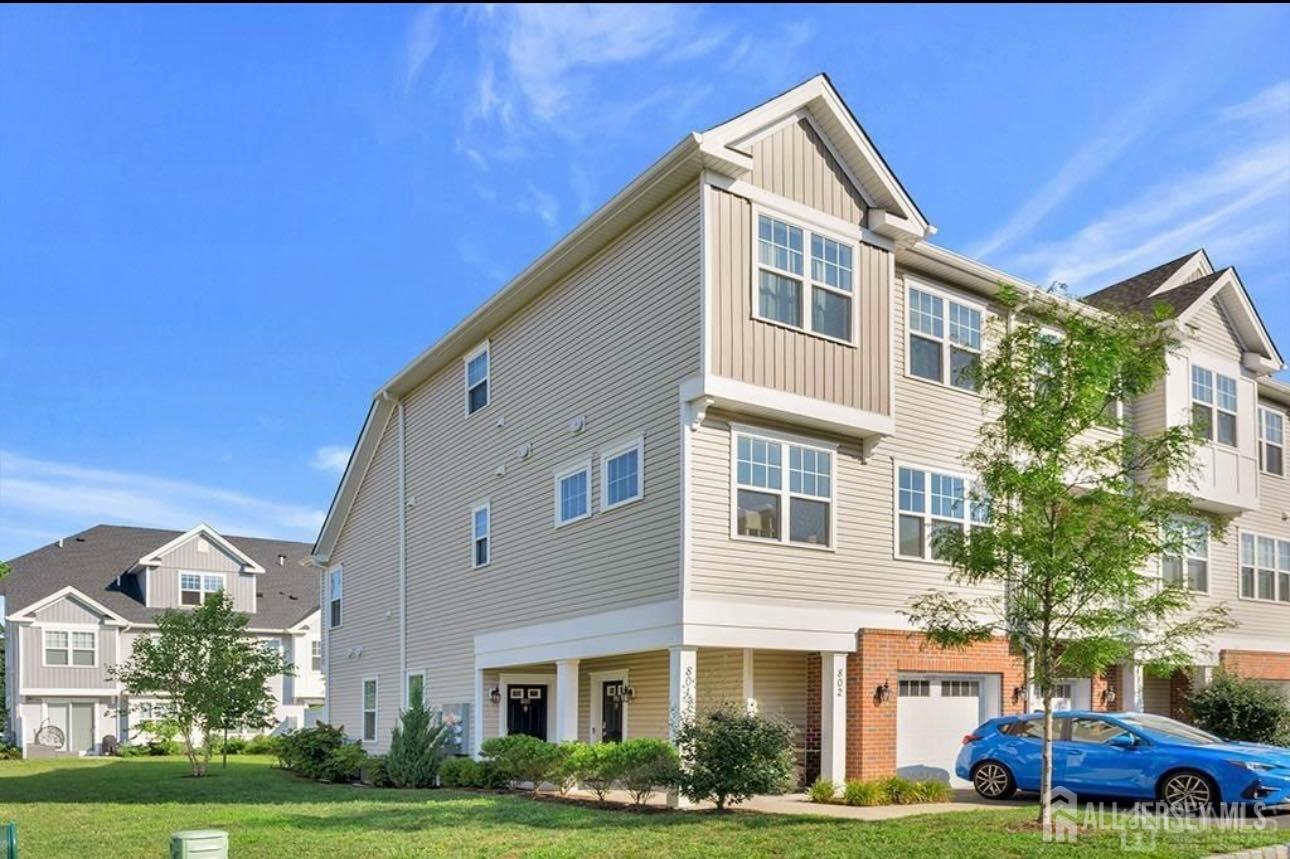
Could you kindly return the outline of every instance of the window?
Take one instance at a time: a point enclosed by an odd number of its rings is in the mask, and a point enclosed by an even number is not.
[[[1070,740],[1074,742],[1097,744],[1106,744],[1113,738],[1128,733],[1125,729],[1106,721],[1099,719],[1083,717],[1071,717],[1070,722]]]
[[[755,303],[757,317],[849,344],[853,342],[854,246],[822,234],[809,227],[801,227],[764,213],[758,213],[757,220]],[[809,246],[809,264],[806,268],[806,250]]]
[[[222,574],[209,574],[187,573],[180,572],[179,576],[180,580],[180,604],[184,606],[197,606],[224,590],[224,578]]]
[[[930,697],[930,681],[926,680],[919,680],[901,679],[899,682],[898,697]]]
[[[833,474],[834,452],[818,447],[737,431],[734,439],[735,503],[735,533],[742,537],[822,547],[832,546]],[[784,473],[786,462],[788,472],[786,481]]]
[[[315,672],[322,672],[321,641],[312,641],[310,646],[311,670]]]
[[[406,705],[409,709],[417,702],[425,703],[425,676],[423,672],[409,673],[407,680],[407,700]]]
[[[953,680],[941,680],[941,698],[954,697],[979,697],[979,681]]]
[[[271,655],[280,658],[282,657],[283,649],[282,641],[275,639],[267,639],[262,642],[263,649]]]
[[[1053,699],[1063,699],[1067,701],[1071,700],[1073,694],[1072,689],[1072,684],[1068,683],[1058,683],[1053,686],[1052,693]]]
[[[488,501],[473,508],[471,515],[472,539],[472,568],[478,568],[488,565],[491,560],[491,505]]]
[[[558,527],[587,518],[591,515],[590,497],[591,491],[591,465],[589,459],[575,465],[569,466],[557,472],[555,478],[555,526]]]
[[[1181,542],[1181,554],[1163,556],[1161,575],[1165,583],[1178,585],[1188,590],[1208,593],[1209,526],[1203,522],[1188,520],[1177,523],[1178,532],[1172,536]]]
[[[362,740],[366,742],[374,742],[377,737],[377,679],[373,678],[363,679],[362,696],[362,723],[363,727]]]
[[[465,358],[466,413],[471,414],[484,408],[489,402],[490,353],[489,346],[486,342]]]
[[[1259,414],[1260,466],[1264,472],[1280,476],[1284,474],[1284,413],[1260,406]]]
[[[1000,731],[1012,736],[1043,740],[1043,719],[1024,719],[1005,725]],[[1060,738],[1061,733],[1060,722],[1054,719],[1053,733],[1054,739]]]
[[[1290,603],[1290,540],[1280,540],[1273,537],[1246,532],[1241,532],[1240,594],[1242,598]]]
[[[1192,389],[1192,425],[1199,436],[1209,441],[1217,441],[1223,445],[1237,446],[1237,387],[1234,379],[1194,365],[1191,373]]]
[[[639,438],[601,452],[602,510],[608,510],[643,498],[643,439]]]
[[[43,634],[44,652],[44,666],[93,667],[97,665],[97,633],[93,631],[75,631],[46,629]]]
[[[989,526],[989,502],[975,489],[968,498],[969,481],[963,476],[900,466],[897,478],[897,523],[896,546],[897,554],[906,557],[941,559],[937,547],[938,535],[948,532],[964,532],[965,528]]]
[[[329,581],[330,628],[339,628],[342,623],[342,588],[343,570],[340,566],[330,570]]]
[[[967,390],[977,390],[974,370],[981,354],[983,314],[979,307],[951,299],[923,288],[910,286],[908,290],[908,318],[909,336],[907,368],[910,375]]]

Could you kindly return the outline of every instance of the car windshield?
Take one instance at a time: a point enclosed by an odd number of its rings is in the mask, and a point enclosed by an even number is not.
[[[1222,742],[1221,738],[1166,717],[1147,714],[1136,714],[1119,717],[1120,721],[1132,727],[1153,733],[1162,734],[1175,741],[1198,745],[1212,744]]]

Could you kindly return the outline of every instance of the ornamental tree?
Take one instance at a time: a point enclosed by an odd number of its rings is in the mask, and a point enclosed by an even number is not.
[[[1229,625],[1225,607],[1195,610],[1187,588],[1154,575],[1161,557],[1181,557],[1199,522],[1221,536],[1222,523],[1193,510],[1188,495],[1170,490],[1170,478],[1189,476],[1197,437],[1189,426],[1173,426],[1151,436],[1139,435],[1120,407],[1147,393],[1165,376],[1167,355],[1177,346],[1176,335],[1162,308],[1154,315],[1108,315],[1043,294],[1023,299],[1016,289],[1001,284],[1002,317],[990,325],[993,345],[970,371],[981,394],[985,420],[966,464],[980,479],[961,503],[986,505],[988,522],[968,530],[938,529],[934,539],[935,553],[950,565],[948,580],[955,590],[935,590],[912,599],[907,614],[937,647],[956,649],[1003,635],[1028,655],[1030,681],[1043,699],[1044,725],[1040,822],[1051,827],[1053,692],[1060,677],[1097,675],[1128,659],[1145,665],[1148,672],[1162,675],[1193,662],[1196,649],[1212,632]]]

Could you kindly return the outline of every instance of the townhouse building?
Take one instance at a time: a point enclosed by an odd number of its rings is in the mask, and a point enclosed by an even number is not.
[[[689,135],[378,391],[313,552],[321,577],[329,719],[377,750],[384,749],[403,704],[415,695],[461,719],[467,745],[510,732],[589,741],[668,736],[676,717],[721,701],[734,701],[793,720],[804,777],[868,777],[894,773],[949,778],[960,739],[984,718],[1029,707],[1023,660],[1002,638],[954,654],[926,647],[902,613],[912,596],[946,585],[947,566],[932,556],[936,529],[970,527],[983,513],[968,502],[964,456],[976,443],[982,403],[964,370],[985,347],[1000,282],[1036,287],[931,243],[933,229],[826,76],[818,76],[718,126]],[[1171,359],[1169,377],[1145,402],[1125,404],[1126,418],[1145,430],[1202,418],[1211,421],[1195,503],[1237,518],[1227,542],[1196,539],[1188,557],[1163,563],[1161,575],[1186,578],[1205,599],[1228,602],[1238,623],[1197,656],[1197,669],[1161,685],[1134,666],[1062,684],[1063,704],[1108,709],[1169,709],[1216,664],[1290,684],[1290,544],[1283,457],[1287,388],[1270,377],[1284,365],[1237,277],[1198,252],[1098,294],[1092,304],[1114,310],[1157,298],[1174,303],[1187,348]]]

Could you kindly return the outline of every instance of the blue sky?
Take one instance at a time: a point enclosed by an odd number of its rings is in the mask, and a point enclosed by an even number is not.
[[[938,242],[1042,283],[1060,278],[1082,293],[1204,245],[1217,265],[1235,264],[1284,350],[1290,351],[1290,198],[1290,9],[1229,7],[494,7],[489,10],[402,7],[0,8],[0,266],[5,326],[0,342],[0,557],[9,557],[100,521],[185,528],[202,519],[227,532],[313,539],[375,388],[688,131],[705,129],[820,71],[827,71],[922,209],[939,228]]]

